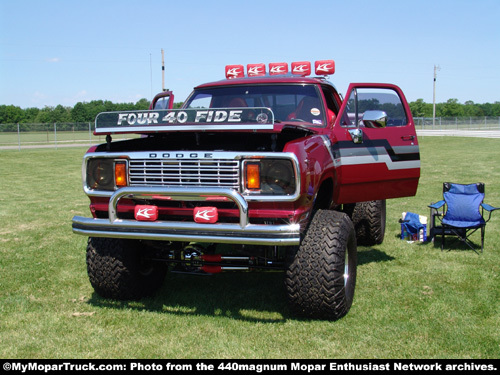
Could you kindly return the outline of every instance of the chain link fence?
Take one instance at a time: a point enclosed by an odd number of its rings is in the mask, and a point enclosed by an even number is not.
[[[438,117],[434,118],[420,117],[414,117],[415,126],[417,130],[494,130],[500,130],[500,117]]]
[[[90,123],[65,123],[43,124],[0,124],[0,149],[16,149],[20,150],[24,148],[53,148],[75,146],[89,146],[106,142],[105,136],[93,136],[94,124]],[[125,139],[137,136],[136,135],[125,134],[121,135],[114,135],[112,139]]]

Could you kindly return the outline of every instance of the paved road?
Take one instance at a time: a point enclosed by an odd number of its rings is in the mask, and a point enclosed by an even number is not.
[[[469,137],[492,138],[500,138],[500,130],[417,130],[417,136],[448,136]]]
[[[41,144],[35,145],[25,144],[21,143],[21,149],[34,149],[49,148],[56,149],[55,145],[53,144]],[[57,148],[78,147],[85,147],[90,148],[90,144],[64,143],[57,143]],[[0,150],[15,150],[19,149],[19,145],[14,145],[16,146],[0,146]]]

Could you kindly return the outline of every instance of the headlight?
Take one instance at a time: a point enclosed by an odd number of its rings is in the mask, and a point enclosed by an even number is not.
[[[245,178],[245,189],[251,193],[258,193],[264,195],[291,195],[295,193],[296,187],[296,180],[292,162],[284,159],[263,159],[261,160],[249,160],[245,162],[244,172]]]
[[[295,180],[291,162],[283,160],[273,161],[263,163],[264,165],[262,178],[264,182],[263,187],[271,192],[271,194],[287,195],[295,193]]]
[[[87,164],[87,169],[86,173],[87,181],[87,185],[90,189],[103,190],[114,190],[115,185],[114,176],[114,159],[109,159],[104,158],[100,159],[90,159]]]

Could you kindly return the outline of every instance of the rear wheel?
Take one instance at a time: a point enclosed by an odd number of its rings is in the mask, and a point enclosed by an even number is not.
[[[378,200],[376,201],[360,202],[355,204],[352,214],[352,219],[356,234],[358,245],[367,246],[371,246],[381,244],[384,240],[386,221],[386,200]]]
[[[356,239],[353,225],[348,215],[336,211],[318,210],[313,217],[305,236],[295,256],[286,273],[286,286],[289,300],[292,310],[299,315],[317,319],[337,320],[347,314],[352,304],[355,289],[357,266],[357,250]]]
[[[95,238],[91,237],[88,241],[87,250],[87,270],[90,282],[96,292],[103,297],[123,300],[138,299],[151,294],[161,287],[167,271],[166,264],[145,259],[148,249],[139,241],[108,238]]]

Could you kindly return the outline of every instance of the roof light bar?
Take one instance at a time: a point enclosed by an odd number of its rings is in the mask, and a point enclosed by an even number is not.
[[[319,60],[314,62],[314,70],[315,74],[321,76],[321,75],[325,76],[330,75],[335,73],[335,64],[334,60]],[[292,75],[306,76],[310,75],[312,70],[310,61],[301,61],[299,62],[292,62],[290,71]],[[227,65],[225,68],[226,79],[241,78],[245,77],[245,67],[242,65]],[[247,64],[247,76],[250,77],[266,75],[266,66],[263,62],[256,64]],[[269,63],[269,75],[284,75],[289,73],[288,63],[284,62],[278,63]]]
[[[278,75],[287,74],[288,72],[288,63],[284,62],[282,63],[269,63],[269,74],[272,75]]]
[[[330,75],[335,73],[335,62],[332,60],[322,60],[318,61],[315,61],[315,71],[316,75]]]
[[[306,61],[303,61],[299,62],[292,62],[292,74],[297,75],[303,76],[307,76],[311,74],[311,66],[310,62]]]
[[[249,77],[254,76],[264,76],[266,73],[266,65],[262,63],[258,64],[248,64],[247,67],[247,74]]]
[[[244,77],[245,76],[244,71],[244,66],[242,65],[227,65],[225,68],[225,74],[227,79],[240,78]]]

